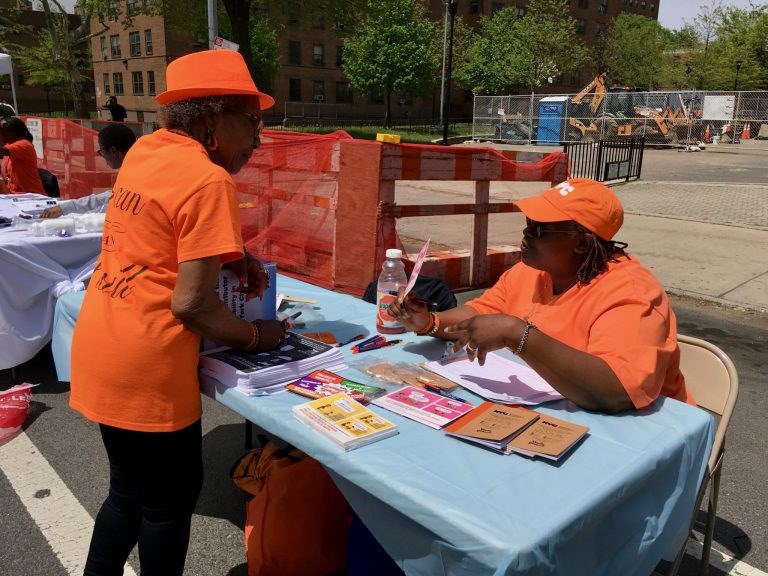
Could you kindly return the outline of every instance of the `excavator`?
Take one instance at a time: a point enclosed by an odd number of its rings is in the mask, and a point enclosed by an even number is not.
[[[570,104],[567,134],[569,140],[588,142],[597,140],[601,137],[607,137],[629,135],[644,135],[648,140],[670,143],[687,137],[688,128],[696,114],[691,113],[690,108],[679,94],[673,95],[680,98],[680,105],[674,107],[668,104],[663,108],[650,107],[642,100],[638,90],[628,87],[606,87],[607,72],[601,72],[577,94],[570,99]]]

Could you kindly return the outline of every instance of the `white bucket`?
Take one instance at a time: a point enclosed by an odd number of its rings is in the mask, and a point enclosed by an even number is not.
[[[720,140],[720,136],[718,135],[716,135],[712,137],[712,144],[714,145],[718,145]]]

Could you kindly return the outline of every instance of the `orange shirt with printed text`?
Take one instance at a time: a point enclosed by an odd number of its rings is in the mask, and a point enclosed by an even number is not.
[[[8,150],[8,156],[4,156],[0,161],[0,173],[3,177],[8,178],[8,186],[11,193],[33,193],[46,194],[38,171],[37,158],[36,152],[32,143],[25,139],[20,139],[15,142],[2,145]]]
[[[478,298],[466,303],[481,314],[502,313],[528,319],[543,333],[573,348],[595,355],[606,362],[623,385],[636,408],[648,407],[660,394],[695,405],[684,384],[684,378],[679,369],[680,352],[676,337],[676,319],[663,289],[653,274],[634,259],[621,258],[619,262],[609,262],[608,270],[586,285],[578,284],[558,296],[553,296],[549,275],[519,262],[504,273],[497,283]]]
[[[106,214],[101,254],[87,291],[73,335],[70,406],[98,423],[129,430],[155,432],[180,430],[200,419],[202,412],[198,375],[200,336],[186,329],[170,310],[180,263],[218,255],[224,263],[243,256],[236,186],[227,171],[211,162],[203,146],[190,138],[163,129],[139,139],[128,153],[114,185]]]

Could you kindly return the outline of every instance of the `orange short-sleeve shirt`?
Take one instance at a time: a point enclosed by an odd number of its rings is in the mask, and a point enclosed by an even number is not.
[[[497,283],[480,297],[466,303],[480,313],[502,313],[530,319],[540,331],[574,348],[598,356],[608,364],[624,387],[636,408],[646,407],[660,395],[695,404],[687,390],[679,366],[680,353],[676,337],[676,319],[663,289],[653,274],[634,259],[623,258],[618,262],[609,263],[608,270],[586,285],[576,285],[559,296],[553,296],[549,276],[522,263],[517,264],[504,273]]]
[[[9,179],[8,185],[11,193],[33,193],[46,194],[38,171],[37,156],[33,144],[24,138],[4,145],[10,155],[2,158],[0,170],[3,176]]]
[[[200,336],[186,329],[170,310],[180,262],[219,255],[224,263],[243,255],[236,189],[230,174],[212,163],[203,147],[192,139],[163,129],[139,139],[127,155],[116,180],[106,213],[101,254],[87,291],[73,337],[70,405],[91,420],[123,429],[152,432],[176,431],[198,420],[202,412],[197,371]]]

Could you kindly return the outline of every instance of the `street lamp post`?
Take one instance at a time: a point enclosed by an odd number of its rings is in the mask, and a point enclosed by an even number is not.
[[[735,61],[735,66],[736,72],[734,82],[734,89],[733,87],[734,92],[736,92],[738,87],[738,83],[739,73],[741,67],[744,61],[738,60]]]
[[[457,8],[458,0],[445,0],[450,18],[449,22],[448,43],[448,48],[447,55],[444,78],[443,95],[444,93],[442,114],[443,118],[443,145],[448,145],[448,127],[449,121],[448,116],[450,108],[450,91],[451,83],[453,39],[455,19]]]

